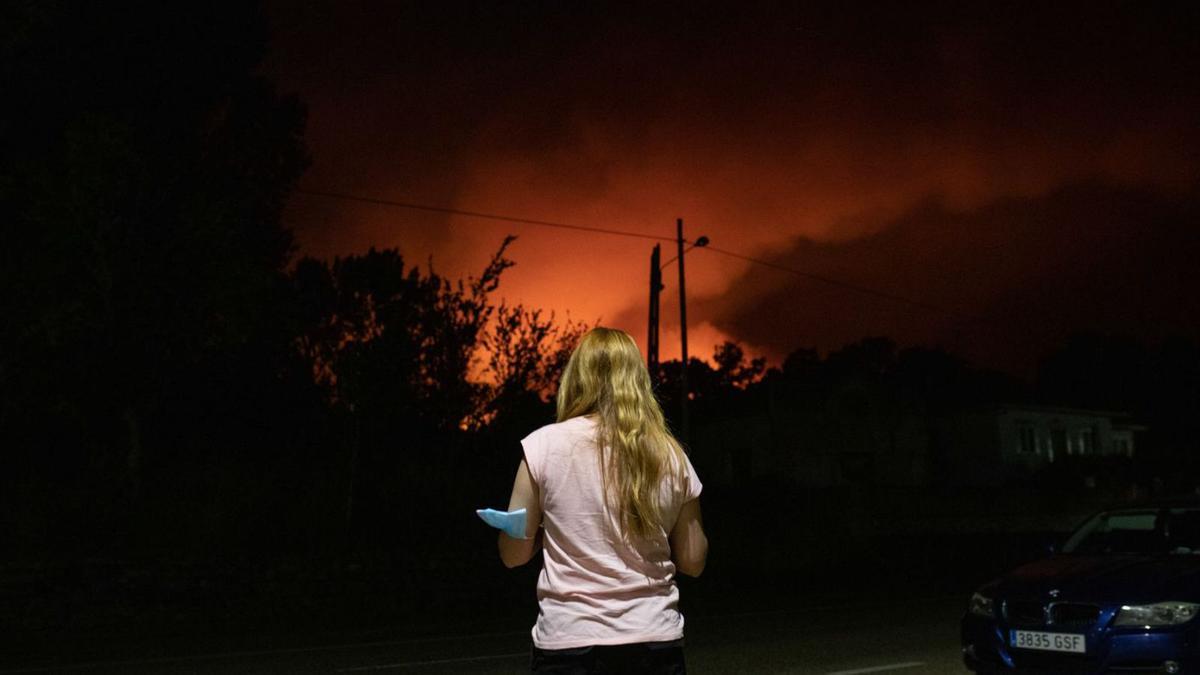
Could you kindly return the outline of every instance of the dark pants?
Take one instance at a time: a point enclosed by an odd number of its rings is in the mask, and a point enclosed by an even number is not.
[[[533,646],[531,650],[531,672],[561,675],[625,674],[650,675],[686,675],[683,651],[683,639],[666,642],[647,642],[618,645],[601,645],[559,650],[543,650]]]

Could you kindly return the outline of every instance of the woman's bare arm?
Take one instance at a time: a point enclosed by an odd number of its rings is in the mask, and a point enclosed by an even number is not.
[[[697,578],[704,570],[708,549],[708,542],[703,527],[699,499],[694,499],[685,503],[681,508],[677,521],[670,534],[669,539],[673,558],[678,572]]]
[[[526,462],[522,459],[516,474],[509,503],[508,510],[526,509],[526,526],[525,535],[529,539],[520,539],[514,538],[503,532],[499,533],[498,547],[501,560],[509,569],[525,564],[531,560],[541,546],[541,523],[542,519],[539,490],[530,473]]]

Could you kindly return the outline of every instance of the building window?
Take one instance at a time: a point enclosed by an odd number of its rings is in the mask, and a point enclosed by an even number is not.
[[[1093,428],[1080,429],[1079,436],[1078,447],[1080,454],[1095,454],[1095,432]]]
[[[1025,454],[1036,454],[1037,450],[1035,429],[1031,426],[1025,425],[1018,426],[1018,453]]]
[[[1069,451],[1067,444],[1067,435],[1064,429],[1052,429],[1050,433],[1051,449],[1051,458],[1060,457]]]

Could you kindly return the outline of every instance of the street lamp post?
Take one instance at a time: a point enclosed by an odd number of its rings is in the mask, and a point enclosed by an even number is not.
[[[689,357],[688,353],[684,257],[683,218],[677,218],[677,237],[680,313],[681,349],[681,434],[685,443],[689,442],[689,414],[688,397],[689,391],[687,374]]]
[[[648,365],[652,374],[657,371],[658,361],[659,309],[658,294],[663,288],[661,281],[661,270],[678,259],[679,275],[681,350],[681,369],[680,435],[685,444],[689,437],[689,428],[687,367],[688,361],[685,274],[684,261],[684,254],[693,248],[706,246],[710,242],[706,236],[702,236],[685,249],[682,231],[683,223],[682,219],[677,219],[677,255],[663,264],[659,265],[660,249],[657,244],[652,253],[651,259]]]

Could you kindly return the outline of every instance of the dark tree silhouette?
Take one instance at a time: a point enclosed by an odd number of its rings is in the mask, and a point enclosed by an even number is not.
[[[31,486],[50,485],[61,494],[70,485],[97,499],[123,488],[125,497],[140,502],[156,452],[177,451],[182,425],[201,422],[194,413],[213,401],[239,400],[250,409],[265,402],[250,400],[286,369],[286,323],[272,310],[283,306],[283,272],[293,241],[279,221],[284,198],[305,165],[302,106],[253,73],[265,45],[264,22],[251,6],[238,2],[177,4],[137,3],[18,3],[3,23],[3,89],[8,102],[0,114],[4,147],[0,161],[0,445],[15,449],[3,474],[14,481],[4,493],[34,499]],[[223,391],[225,374],[245,368],[235,389]]]
[[[716,374],[719,386],[723,388],[743,389],[761,379],[766,369],[766,358],[758,357],[746,362],[744,350],[737,343],[726,341],[715,348],[713,358],[716,365]]]
[[[295,342],[343,427],[343,528],[349,533],[411,526],[395,519],[408,508],[427,508],[428,500],[464,496],[468,488],[450,468],[472,441],[470,434],[487,430],[496,441],[498,425],[520,436],[554,419],[548,399],[574,344],[588,326],[577,322],[556,323],[552,316],[491,300],[504,271],[514,263],[504,255],[514,236],[504,241],[479,277],[453,283],[432,271],[407,266],[397,250],[370,250],[366,254],[337,258],[328,263],[309,258],[300,260],[291,276],[305,327]]]
[[[482,344],[487,355],[487,374],[493,385],[490,389],[490,395],[480,408],[476,426],[499,423],[505,426],[511,422],[536,425],[539,417],[544,422],[552,418],[550,399],[556,392],[559,379],[574,347],[590,325],[568,319],[558,324],[553,313],[544,317],[542,311],[528,309],[522,305],[509,305],[502,303],[496,310],[495,319]]]
[[[430,270],[424,275],[417,267],[407,268],[399,251],[370,249],[366,254],[337,258],[328,263],[309,258],[300,260],[292,276],[308,328],[296,339],[299,351],[310,361],[315,379],[327,389],[327,399],[348,430],[343,436],[345,463],[343,525],[349,533],[360,512],[374,518],[383,513],[396,513],[448,478],[434,471],[455,440],[455,433],[470,423],[485,397],[486,386],[471,379],[477,348],[495,309],[487,296],[497,288],[501,272],[513,263],[503,256],[512,238],[507,238],[479,277],[453,283]]]
[[[311,362],[315,379],[327,387],[330,404],[369,417],[378,416],[432,431],[446,431],[470,426],[481,408],[487,405],[490,389],[474,379],[480,346],[504,346],[513,353],[523,354],[540,347],[554,326],[529,315],[502,308],[504,333],[487,334],[497,309],[488,297],[498,286],[502,271],[514,263],[503,255],[513,238],[507,238],[479,277],[453,283],[431,271],[423,275],[417,267],[407,268],[399,252],[392,249],[334,259],[330,264],[306,257],[298,263],[292,278],[304,309],[306,331],[297,338],[297,347]],[[515,368],[503,374],[514,379],[528,374]]]

